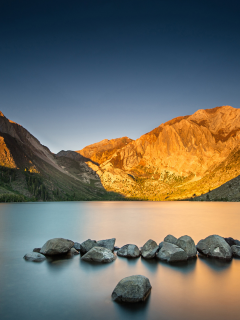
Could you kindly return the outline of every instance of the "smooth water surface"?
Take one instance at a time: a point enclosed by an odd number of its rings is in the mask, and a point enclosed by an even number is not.
[[[61,237],[81,242],[89,238],[97,240],[115,237],[117,246],[131,243],[141,246],[149,239],[153,239],[159,244],[168,233],[178,237],[188,234],[197,242],[209,235],[213,234],[240,239],[240,203],[155,202],[60,202],[56,203],[36,203],[0,204],[0,319],[48,320],[79,319],[125,319],[159,319],[163,320],[188,319],[234,320],[240,318],[239,300],[240,286],[240,260],[234,258],[231,263],[217,260],[198,258],[182,264],[171,265],[153,260],[117,258],[113,263],[101,265],[82,262],[79,255],[70,259],[52,260],[36,263],[24,261],[23,256],[37,247],[41,247],[49,238]],[[138,304],[119,304],[111,301],[111,294],[118,281],[127,276],[140,274],[149,278],[153,288],[150,296],[146,303]]]

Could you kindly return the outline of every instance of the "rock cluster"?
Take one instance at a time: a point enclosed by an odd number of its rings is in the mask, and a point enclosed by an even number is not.
[[[88,262],[107,263],[113,262],[118,257],[112,252],[116,250],[118,256],[129,258],[136,258],[141,255],[144,259],[152,259],[156,257],[159,260],[172,263],[186,260],[196,257],[197,251],[205,256],[215,258],[227,260],[231,260],[233,256],[240,257],[240,241],[229,238],[224,238],[217,235],[211,235],[204,239],[200,240],[196,247],[192,238],[186,235],[179,238],[178,239],[171,235],[167,235],[159,245],[151,239],[146,242],[140,250],[135,244],[126,244],[120,248],[115,246],[115,238],[97,241],[89,239],[80,244],[67,239],[59,238],[50,239],[44,244],[42,248],[35,248],[32,252],[25,255],[24,259],[28,261],[39,262],[44,261],[46,256],[67,255],[72,256],[81,253],[82,255],[81,259]],[[117,285],[112,293],[112,300],[120,302],[141,302],[146,300],[150,293],[152,287],[148,278],[141,275],[133,275],[122,279]]]

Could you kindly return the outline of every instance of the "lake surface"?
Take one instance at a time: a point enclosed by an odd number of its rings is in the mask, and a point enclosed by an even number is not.
[[[101,265],[82,262],[79,255],[70,259],[50,260],[39,263],[24,261],[23,256],[37,247],[41,247],[47,240],[57,237],[64,237],[80,243],[89,238],[98,240],[116,237],[116,246],[122,246],[129,243],[141,246],[149,239],[153,239],[159,244],[168,233],[178,237],[186,234],[191,236],[196,243],[207,236],[213,234],[240,239],[240,203],[153,202],[57,202],[53,203],[0,204],[0,319],[48,320],[103,319],[138,319],[185,320],[192,319],[231,320],[240,319],[240,260],[234,259],[230,262],[226,262],[199,257],[186,263],[171,265],[153,260],[117,258],[113,263]],[[121,278],[139,274],[148,277],[153,288],[147,303],[127,305],[115,303],[111,299],[111,293]]]

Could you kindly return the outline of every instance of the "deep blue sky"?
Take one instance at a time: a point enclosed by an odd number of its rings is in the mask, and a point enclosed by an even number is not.
[[[48,0],[0,0],[0,110],[9,118],[21,124],[54,152],[64,149],[78,150],[87,145],[106,138],[110,139],[125,136],[135,139],[173,117],[190,114],[201,108],[211,108],[222,105],[231,105],[236,108],[240,107],[240,6],[238,1],[184,0],[179,1],[163,0],[109,0],[83,0],[54,1]]]

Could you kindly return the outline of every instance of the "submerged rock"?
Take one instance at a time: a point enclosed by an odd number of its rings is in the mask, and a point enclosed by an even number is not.
[[[110,250],[110,251],[114,251],[114,247],[116,239],[117,238],[113,238],[111,239],[101,240],[97,241],[97,246],[106,248]]]
[[[193,240],[190,236],[185,235],[185,236],[180,237],[177,241],[176,245],[181,248],[185,251],[188,257],[189,258],[196,257],[197,251],[195,244]]]
[[[158,252],[159,247],[156,242],[150,239],[150,240],[147,241],[144,245],[141,250],[141,254],[143,258],[147,259],[151,259],[155,257],[157,250]]]
[[[199,241],[197,245],[197,250],[202,254],[207,256],[221,259],[230,260],[232,259],[232,253],[231,248],[227,242],[221,237],[217,235],[211,235],[206,238]]]
[[[112,294],[112,298],[114,301],[125,302],[129,302],[133,303],[134,302],[145,301],[148,296],[150,293],[152,287],[150,283],[149,279],[144,276],[140,275],[135,275],[124,278],[120,281],[115,288]]]
[[[59,238],[55,238],[47,241],[41,249],[40,252],[41,253],[45,255],[54,255],[65,254],[73,247],[74,243],[73,241],[67,239]]]
[[[85,254],[86,253],[90,250],[95,246],[96,246],[96,243],[98,243],[94,240],[89,239],[80,244],[80,250],[81,254]]]
[[[240,246],[235,245],[234,244],[231,248],[233,256],[236,257],[240,257]]]
[[[86,254],[82,256],[82,260],[87,261],[91,261],[103,263],[108,263],[113,261],[117,258],[116,257],[112,252],[112,251],[106,248],[100,247],[93,247],[93,248],[86,253]]]
[[[177,238],[169,234],[170,235],[168,235],[164,238],[164,242],[166,242],[171,243],[176,245],[177,243],[178,238],[177,240]]]
[[[33,252],[26,254],[24,257],[25,260],[35,262],[40,262],[45,260],[46,258],[43,254],[36,252]]]
[[[188,258],[187,253],[181,248],[180,248],[176,245],[166,242],[164,242],[162,247],[161,249],[156,256],[159,260],[161,260],[169,262],[186,261]]]
[[[128,244],[126,245],[125,245],[118,250],[117,255],[122,256],[120,257],[136,258],[140,256],[140,254],[141,254],[139,249],[136,245],[132,244]]]

